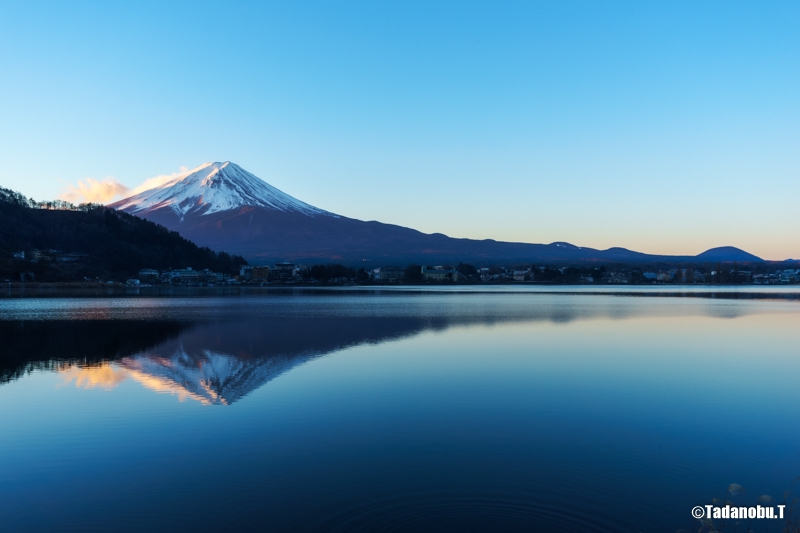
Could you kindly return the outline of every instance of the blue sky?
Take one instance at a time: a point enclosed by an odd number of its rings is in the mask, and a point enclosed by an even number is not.
[[[38,199],[53,198],[81,179],[116,180],[131,188],[152,177],[210,161],[231,160],[284,191],[318,207],[352,217],[394,223],[453,236],[534,242],[566,241],[599,248],[622,246],[646,252],[694,254],[713,246],[735,245],[772,260],[800,256],[800,3],[794,2],[251,2],[117,2],[6,2],[0,36],[0,184]]]

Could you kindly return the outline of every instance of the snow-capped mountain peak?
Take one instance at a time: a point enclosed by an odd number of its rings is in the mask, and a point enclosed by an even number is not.
[[[319,215],[334,215],[305,203],[277,189],[233,163],[227,162],[209,162],[178,176],[164,184],[114,203],[111,207],[135,214],[167,207],[173,210],[181,219],[188,213],[203,215],[235,209],[246,206],[255,206],[287,212],[293,211],[312,216]]]

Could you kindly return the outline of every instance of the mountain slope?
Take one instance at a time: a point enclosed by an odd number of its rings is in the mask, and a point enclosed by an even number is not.
[[[113,205],[112,207],[134,214],[144,213],[162,208],[169,208],[181,219],[187,215],[206,215],[245,206],[265,208],[282,212],[295,212],[310,216],[321,215],[333,215],[294,198],[273,187],[240,167],[230,162],[218,163],[209,162],[179,176],[159,187],[139,193]]]
[[[744,259],[717,259],[717,257],[749,257],[748,262],[761,259],[729,246],[713,254],[713,259],[691,256],[661,256],[644,254],[622,248],[603,250],[577,247],[568,243],[535,244],[452,238],[442,234],[427,234],[405,227],[373,221],[367,222],[341,216],[314,207],[281,192],[231,162],[204,164],[162,186],[120,201],[110,206],[158,223],[201,245],[229,250],[256,262],[267,263],[284,260],[315,262],[335,261],[350,264],[407,264],[413,262],[428,264],[456,263],[462,261],[483,264],[497,263],[604,261],[608,262],[709,261]]]

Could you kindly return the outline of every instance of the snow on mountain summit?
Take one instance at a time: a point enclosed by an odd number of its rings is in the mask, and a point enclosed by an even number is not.
[[[233,163],[227,162],[210,162],[177,176],[172,180],[162,185],[145,191],[112,204],[112,207],[134,214],[150,211],[165,207],[171,208],[182,218],[190,212],[202,215],[235,209],[245,206],[255,206],[282,211],[293,211],[312,216],[332,214],[305,203],[277,189]]]

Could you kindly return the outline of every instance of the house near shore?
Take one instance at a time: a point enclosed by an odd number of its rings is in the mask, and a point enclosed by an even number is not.
[[[285,282],[294,280],[295,276],[295,264],[290,262],[277,262],[269,273],[269,279],[272,281],[278,281]]]
[[[513,281],[527,281],[531,279],[531,268],[526,270],[517,270],[513,272]]]
[[[438,266],[431,269],[426,266],[421,267],[421,272],[424,279],[428,281],[451,281],[456,282],[459,278],[459,274],[457,270],[448,267]]]
[[[405,270],[399,267],[389,266],[387,267],[381,267],[373,270],[373,280],[383,282],[401,282],[404,278]]]

